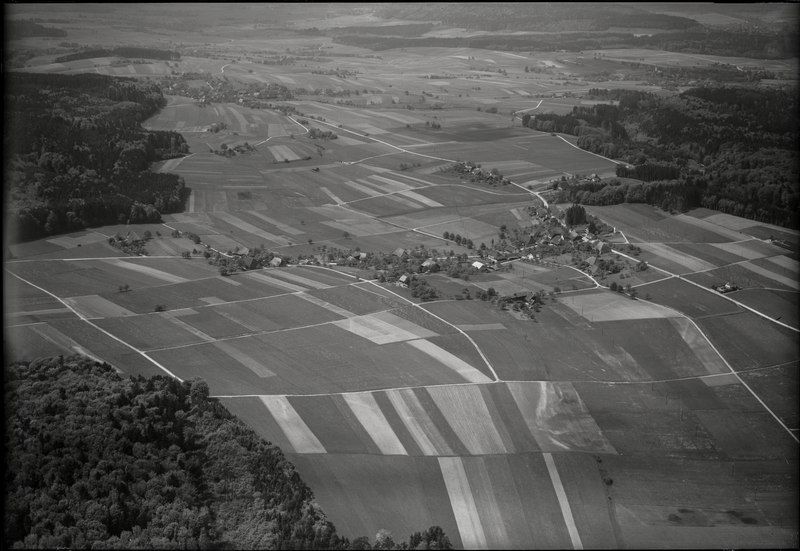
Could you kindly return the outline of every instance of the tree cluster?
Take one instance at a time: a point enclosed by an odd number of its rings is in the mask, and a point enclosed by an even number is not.
[[[308,137],[312,139],[337,139],[338,136],[333,131],[327,130],[321,130],[312,126],[309,130]]]
[[[463,178],[467,178],[471,182],[487,184],[491,186],[507,185],[511,182],[501,174],[497,168],[489,170],[484,170],[481,165],[469,160],[465,162],[459,162],[442,169],[443,172],[452,172],[458,174]]]
[[[446,240],[450,240],[454,241],[457,245],[461,245],[470,249],[474,249],[474,244],[471,238],[463,237],[459,234],[456,234],[452,232],[446,231],[443,234],[443,238]]]
[[[4,533],[4,548],[168,548],[369,549],[367,538],[342,538],[313,499],[313,493],[278,447],[264,441],[210,396],[207,384],[200,380],[181,382],[164,376],[123,378],[111,367],[78,356],[41,359],[5,367],[6,455]],[[386,531],[378,532],[374,549],[450,549],[449,540],[439,527],[432,527],[397,545]]]
[[[72,75],[11,73],[6,80],[6,125],[4,129],[4,154],[11,226],[17,230],[17,239],[24,240],[95,225],[160,221],[160,214],[181,210],[188,191],[181,177],[173,174],[155,173],[148,169],[153,162],[185,154],[189,150],[182,136],[176,132],[146,131],[139,124],[163,107],[166,101],[157,87],[130,79],[93,74]]]
[[[565,214],[565,223],[567,227],[569,227],[584,224],[586,223],[586,211],[584,207],[578,204],[574,204],[566,209]]]
[[[145,256],[148,254],[145,248],[146,243],[151,237],[148,231],[146,236],[140,237],[128,234],[124,236],[118,233],[114,236],[108,238],[108,243],[112,246],[127,254],[134,255],[140,255]]]

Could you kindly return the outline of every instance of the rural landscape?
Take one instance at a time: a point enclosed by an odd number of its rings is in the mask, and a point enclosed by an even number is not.
[[[798,168],[798,8],[796,4],[624,3],[390,4],[15,4],[6,6],[4,313],[7,489],[4,518],[4,548],[261,548],[370,549],[797,548],[798,542],[800,179]]]

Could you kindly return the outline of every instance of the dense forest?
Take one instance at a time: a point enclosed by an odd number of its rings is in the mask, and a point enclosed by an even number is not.
[[[17,39],[31,37],[67,37],[67,32],[62,29],[42,25],[34,20],[17,20],[7,19],[5,28],[9,37],[13,39]]]
[[[725,31],[689,30],[684,32],[657,34],[650,36],[639,36],[626,32],[609,32],[600,34],[594,31],[580,32],[562,32],[551,34],[510,35],[504,34],[461,37],[412,37],[375,34],[348,34],[334,35],[334,42],[378,51],[397,48],[428,47],[469,48],[518,51],[566,51],[577,52],[587,50],[625,48],[644,48],[689,53],[723,56],[747,57],[757,59],[786,59],[796,55],[798,47],[796,33],[781,33],[758,31]]]
[[[631,5],[587,3],[524,3],[514,2],[483,4],[478,3],[458,4],[438,3],[416,4],[393,3],[384,5],[376,12],[379,16],[390,19],[406,19],[422,21],[436,21],[446,25],[474,30],[497,31],[603,31],[613,28],[648,28],[670,30],[683,30],[697,26],[697,22],[691,19],[662,14],[651,13]]]
[[[174,51],[140,47],[117,47],[112,49],[89,49],[61,56],[54,59],[54,62],[61,63],[72,61],[102,57],[109,57],[114,56],[119,57],[164,60],[171,61],[180,59],[180,54]]]
[[[432,527],[397,545],[386,531],[379,531],[372,545],[365,536],[351,541],[343,538],[314,501],[313,494],[278,448],[263,440],[210,396],[204,381],[179,382],[169,377],[123,377],[109,366],[77,356],[41,359],[5,367],[6,468],[5,479],[4,548],[43,548],[362,549],[447,549],[451,544],[440,527]]]
[[[160,214],[181,210],[188,190],[178,175],[150,172],[151,162],[187,154],[188,147],[183,137],[176,132],[146,131],[139,124],[164,106],[166,101],[158,87],[131,79],[94,74],[66,75],[11,73],[6,78],[6,124],[4,130],[4,162],[10,227],[17,231],[16,239],[25,240],[95,225],[160,221]]]
[[[797,228],[800,202],[798,179],[798,107],[796,95],[790,90],[735,87],[704,87],[689,89],[679,95],[666,98],[638,91],[592,89],[587,97],[618,103],[576,107],[567,115],[546,114],[523,117],[523,124],[536,130],[576,135],[579,147],[628,163],[617,167],[617,177],[643,179],[643,184],[614,180],[607,184],[577,180],[561,184],[561,200],[591,204],[611,204],[621,202],[647,202],[667,209],[682,210],[701,206],[760,221]]]

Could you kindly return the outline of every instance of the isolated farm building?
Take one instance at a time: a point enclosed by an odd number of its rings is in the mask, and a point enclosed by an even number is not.
[[[400,247],[393,251],[393,253],[394,255],[399,257],[401,258],[405,255],[407,254],[406,250],[401,247]]]
[[[487,271],[488,269],[485,264],[479,261],[475,261],[470,265],[474,268],[480,271]]]
[[[587,264],[591,265],[589,266],[594,266],[597,258],[596,256],[589,256],[586,260]]]
[[[271,267],[277,267],[281,266],[282,262],[281,258],[276,256],[271,259],[269,263]]]
[[[248,270],[254,269],[258,267],[258,263],[254,257],[249,255],[242,258],[240,262],[243,267]]]
[[[404,274],[398,278],[398,284],[405,286],[407,286],[410,280],[410,276],[406,274]]]
[[[234,254],[244,256],[251,254],[249,248],[245,247],[238,248],[237,246],[237,248],[234,252]]]
[[[608,243],[604,242],[605,241],[598,240],[596,244],[594,246],[597,251],[601,254],[605,252],[610,252],[611,248]]]
[[[364,252],[360,252],[355,255],[357,259],[362,260],[362,261],[367,259],[368,254]]]

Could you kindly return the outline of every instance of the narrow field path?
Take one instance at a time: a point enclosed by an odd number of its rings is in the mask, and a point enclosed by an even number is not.
[[[573,548],[577,550],[583,549],[583,547],[572,513],[567,497],[556,466],[551,453],[543,453],[543,457],[560,506],[561,512],[567,528]]]

